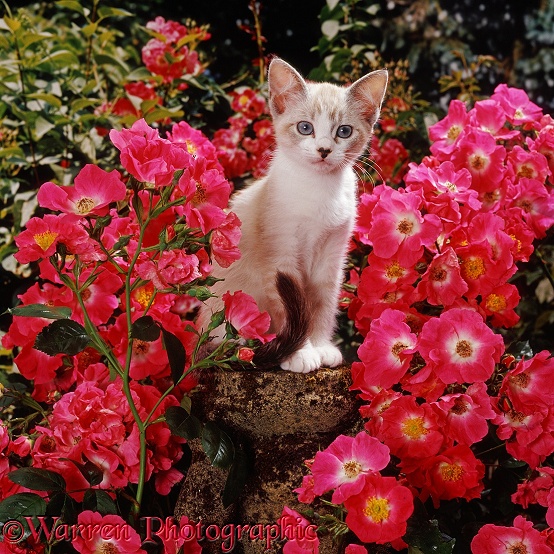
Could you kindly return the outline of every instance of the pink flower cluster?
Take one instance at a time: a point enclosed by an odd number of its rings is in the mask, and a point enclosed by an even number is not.
[[[239,257],[240,222],[235,214],[225,212],[231,188],[218,161],[216,149],[203,134],[183,122],[173,126],[166,139],[140,119],[131,128],[109,133],[112,141],[121,153],[121,162],[128,174],[125,180],[118,171],[107,172],[91,164],[84,167],[69,187],[46,182],[37,193],[40,207],[57,212],[31,219],[15,241],[19,249],[15,256],[21,263],[38,262],[41,279],[20,296],[22,306],[39,305],[70,312],[72,322],[97,329],[99,340],[75,355],[62,353],[50,355],[34,347],[36,338],[53,320],[16,314],[1,344],[16,351],[15,362],[22,376],[33,382],[33,399],[51,404],[51,412],[27,434],[12,441],[0,426],[0,475],[3,498],[21,490],[5,476],[11,469],[9,454],[15,454],[35,467],[63,473],[68,492],[79,501],[90,486],[81,470],[91,463],[104,477],[94,486],[114,494],[132,484],[154,478],[156,491],[164,496],[183,476],[174,466],[182,456],[182,439],[171,435],[168,424],[158,420],[169,406],[179,405],[182,396],[196,384],[190,376],[174,387],[164,334],[152,341],[134,337],[130,343],[130,325],[147,314],[165,333],[169,333],[184,346],[187,369],[198,338],[193,323],[184,318],[196,300],[180,293],[181,288],[209,277],[212,260],[226,267]],[[243,338],[266,341],[273,337],[266,334],[270,324],[268,314],[260,314],[252,298],[240,292],[225,298],[227,318]],[[141,432],[145,432],[146,454],[143,464],[139,457]],[[125,368],[114,380],[113,365]],[[124,383],[124,372],[128,372],[128,388]],[[140,422],[148,422],[144,430],[139,429]]]
[[[403,144],[397,138],[387,138],[382,141],[375,135],[371,139],[369,165],[375,170],[376,178],[379,182],[385,182],[391,185],[399,185],[402,181],[408,168],[409,154]],[[383,129],[382,121],[379,126]]]
[[[142,49],[141,53],[144,66],[151,73],[142,81],[133,80],[124,84],[124,95],[120,95],[113,101],[105,103],[97,109],[97,115],[113,114],[122,118],[125,123],[130,123],[142,117],[148,117],[163,120],[165,125],[169,125],[180,112],[175,112],[176,116],[172,117],[171,100],[176,94],[189,88],[190,84],[189,77],[197,77],[205,71],[205,67],[200,60],[198,46],[202,42],[212,38],[205,26],[198,27],[188,21],[186,25],[159,16],[147,23],[146,27],[153,36]],[[109,129],[97,125],[96,130],[100,136],[108,135]]]
[[[33,467],[53,470],[63,475],[67,485],[68,492],[78,500],[82,500],[84,492],[90,487],[79,468],[89,462],[103,472],[103,478],[96,488],[112,491],[125,488],[129,483],[137,483],[139,476],[139,431],[122,388],[121,379],[107,383],[105,378],[104,383],[98,384],[92,381],[84,381],[72,391],[65,394],[54,404],[52,414],[48,417],[47,426],[38,426],[34,429],[37,434],[30,453]],[[182,444],[184,440],[172,435],[166,424],[161,422],[149,426],[147,432],[148,453],[146,475],[147,480],[155,473],[156,490],[161,494],[168,494],[172,486],[183,479],[182,473],[173,467],[182,456]],[[140,416],[144,419],[160,399],[161,393],[156,387],[132,381],[131,386],[134,404]],[[178,400],[170,394],[156,408],[154,418],[161,416],[169,405],[178,405]]]
[[[146,28],[154,32],[155,36],[142,48],[142,60],[146,67],[151,73],[162,77],[164,82],[168,83],[180,78],[186,74],[194,76],[202,72],[203,68],[198,58],[198,53],[191,47],[193,43],[207,40],[211,37],[204,28],[189,28],[174,21],[166,21],[163,17],[159,16],[147,23]]]
[[[37,196],[41,207],[62,212],[33,218],[15,241],[19,249],[15,256],[22,263],[40,261],[41,276],[48,281],[33,286],[20,297],[23,304],[42,304],[70,307],[74,321],[84,324],[83,306],[94,325],[98,326],[105,340],[122,362],[126,357],[128,332],[122,296],[123,271],[127,269],[142,239],[144,247],[158,244],[160,232],[170,240],[175,234],[175,226],[186,223],[201,236],[210,235],[213,248],[211,254],[219,264],[227,265],[239,257],[240,222],[233,213],[225,213],[231,187],[225,179],[214,148],[202,134],[184,123],[176,124],[166,140],[140,119],[129,129],[111,132],[112,141],[121,151],[121,163],[133,178],[158,189],[170,186],[177,171],[182,172],[172,191],[172,200],[184,200],[152,220],[141,239],[136,210],[122,216],[109,205],[126,200],[127,188],[117,171],[107,172],[93,165],[86,165],[70,187],[60,187],[52,183],[44,183]],[[169,331],[178,336],[190,353],[195,336],[185,330],[180,315],[183,309],[175,288],[209,275],[211,268],[209,255],[204,247],[192,254],[180,249],[140,251],[131,270],[132,293],[130,297],[133,321],[147,312]],[[102,375],[106,368],[97,358],[91,362],[86,351],[69,360],[63,355],[50,356],[33,348],[35,337],[51,321],[44,318],[16,316],[2,343],[8,348],[20,348],[15,361],[23,375],[35,383],[34,397],[45,401],[53,394],[66,391],[76,384]],[[133,341],[134,355],[130,374],[133,379],[149,378],[162,382],[170,375],[167,355],[159,339],[153,342]],[[65,253],[61,271],[72,278],[78,268],[77,287],[81,288],[82,307],[76,294],[66,287],[50,262],[61,252]],[[100,216],[110,216],[110,221],[98,239],[90,239],[91,222]],[[148,209],[148,189],[136,192],[136,202]],[[127,247],[116,253],[117,267],[106,258],[123,241]]]
[[[554,497],[548,491],[552,484],[551,470],[541,466],[554,451],[553,384],[554,358],[546,351],[515,363],[507,362],[503,338],[492,327],[513,327],[517,322],[518,289],[508,281],[517,271],[516,263],[528,260],[533,251],[533,240],[543,238],[554,223],[554,121],[533,104],[523,91],[499,85],[491,98],[477,102],[470,111],[461,101],[452,101],[447,117],[430,128],[432,154],[419,164],[410,163],[401,189],[382,184],[361,195],[355,241],[369,251],[360,271],[352,271],[350,279],[358,292],[348,301],[348,313],[364,339],[352,368],[353,387],[368,404],[360,408],[367,432],[352,438],[342,437],[317,455],[299,492],[299,500],[307,502],[333,489],[332,502],[345,505],[347,524],[363,542],[399,541],[405,530],[400,520],[393,520],[395,501],[385,491],[406,488],[405,504],[398,500],[405,521],[411,512],[408,508],[413,495],[438,507],[443,500],[479,498],[484,488],[485,466],[476,454],[475,445],[484,439],[491,426],[505,443],[507,452],[539,472],[521,487],[514,499],[525,506],[535,502],[548,508],[549,523],[554,522]],[[391,477],[381,477],[378,472],[387,465],[390,451],[402,483]],[[397,534],[384,532],[387,521],[393,521]],[[382,460],[374,461],[380,447],[387,450]],[[366,444],[366,456],[360,455],[360,441]],[[504,552],[476,548],[474,552]]]
[[[252,89],[244,87],[232,92],[231,107],[236,113],[228,119],[229,127],[217,130],[214,134],[213,143],[219,150],[219,159],[225,170],[226,176],[231,179],[251,174],[255,177],[259,177],[266,173],[270,159],[270,154],[274,147],[274,137],[272,124],[268,116],[268,110],[266,101],[264,97]]]
[[[355,437],[340,436],[326,449],[317,453],[312,461],[307,461],[312,473],[304,477],[302,485],[297,491],[301,502],[311,503],[316,497],[333,490],[332,503],[343,504],[347,511],[346,524],[362,542],[382,544],[390,543],[398,550],[407,546],[401,538],[406,533],[406,523],[413,511],[413,496],[411,491],[394,477],[384,477],[379,473],[390,463],[390,453],[389,448],[363,430]]]
[[[472,541],[471,546],[472,552],[476,554],[506,554],[517,553],[550,554],[554,549],[554,544],[549,537],[533,528],[533,524],[521,516],[517,516],[514,521],[512,527],[503,527],[491,524],[488,524],[482,527]]]

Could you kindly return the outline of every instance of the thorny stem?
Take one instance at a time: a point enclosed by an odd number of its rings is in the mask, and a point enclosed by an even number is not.
[[[82,311],[84,320],[84,325],[88,335],[92,338],[94,345],[99,352],[106,357],[110,365],[119,375],[123,375],[123,369],[114,355],[103,339],[98,333],[96,327],[89,318],[88,313],[81,294],[82,288],[78,286],[79,276],[79,271],[75,276],[75,283],[65,277],[61,272],[59,268],[56,268],[60,278],[72,291],[75,295]]]
[[[263,85],[265,81],[265,69],[264,46],[263,47],[264,38],[262,34],[262,28],[260,16],[261,8],[260,2],[255,0],[250,0],[249,7],[253,14],[254,18],[254,25],[256,40],[258,51],[258,56],[259,78],[260,85]]]
[[[146,230],[151,220],[159,215],[164,211],[183,200],[168,202],[163,209],[154,209],[152,198],[150,194],[147,215],[141,224],[135,252],[129,264],[125,280],[125,289],[126,317],[128,333],[128,343],[125,366],[123,374],[123,389],[135,421],[139,430],[139,477],[134,501],[131,510],[131,516],[135,521],[140,513],[146,478],[147,445],[146,440],[146,431],[154,412],[162,401],[171,391],[173,387],[169,388],[159,400],[143,422],[134,403],[130,383],[130,369],[133,349],[132,324],[131,292],[133,288],[131,282],[132,272],[141,252]],[[193,369],[191,368],[181,379]]]
[[[542,270],[545,276],[550,283],[553,289],[554,289],[554,277],[549,269],[545,259],[542,253],[539,248],[536,248],[535,252],[538,259],[541,265]]]
[[[132,288],[131,277],[133,269],[140,255],[146,229],[150,221],[150,215],[152,212],[152,197],[151,195],[147,217],[141,225],[136,249],[128,269],[125,280],[125,300],[126,304],[125,308],[128,333],[128,338],[125,367],[123,375],[123,389],[135,421],[139,430],[139,476],[135,498],[135,502],[132,506],[131,511],[131,518],[136,519],[140,512],[143,493],[144,493],[146,470],[146,424],[142,420],[134,403],[132,393],[130,387],[130,370],[133,348],[131,305],[131,292]]]
[[[87,83],[90,76],[92,61],[92,55],[93,39],[94,33],[91,33],[88,39],[86,55],[85,80]],[[98,0],[94,0],[93,5],[90,22],[91,26],[95,23],[97,12]]]
[[[16,30],[12,30],[14,41],[14,45],[17,58],[18,72],[20,83],[23,103],[26,111],[29,111],[26,96],[25,77],[23,69],[23,59],[19,45]],[[40,184],[40,180],[38,172],[38,163],[36,157],[35,147],[33,139],[31,127],[27,121],[25,124],[29,141],[29,146],[32,162],[32,167],[37,188]]]

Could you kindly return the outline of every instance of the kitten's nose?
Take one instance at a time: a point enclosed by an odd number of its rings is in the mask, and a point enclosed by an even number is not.
[[[318,151],[323,159],[324,159],[331,153],[331,149],[327,148],[320,147],[319,149],[318,147]]]

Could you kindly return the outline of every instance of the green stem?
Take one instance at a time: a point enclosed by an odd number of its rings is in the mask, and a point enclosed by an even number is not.
[[[110,348],[99,334],[96,327],[90,319],[82,295],[82,288],[78,286],[80,272],[77,268],[75,271],[75,283],[62,274],[60,269],[56,268],[59,276],[62,281],[75,294],[83,315],[85,329],[91,338],[95,348],[107,359],[110,367],[119,375],[123,375],[123,369]]]
[[[131,512],[131,517],[135,520],[137,519],[141,509],[141,505],[146,479],[146,468],[147,454],[146,433],[147,425],[141,418],[139,413],[134,403],[130,386],[130,369],[132,357],[133,345],[132,328],[131,295],[132,287],[131,278],[134,267],[140,255],[146,229],[150,221],[152,212],[152,195],[150,195],[148,214],[143,223],[141,223],[139,235],[135,252],[130,262],[125,279],[125,288],[126,318],[128,333],[128,343],[125,366],[123,376],[123,390],[126,397],[134,419],[139,430],[139,475],[135,497],[135,504],[132,505]]]
[[[23,68],[23,58],[21,54],[21,51],[17,37],[16,31],[13,31],[14,45],[17,57],[18,73],[21,89],[23,104],[25,108],[25,111],[29,111],[26,97],[25,76]],[[36,156],[35,146],[32,135],[32,130],[28,122],[25,122],[25,128],[27,132],[29,142],[29,146],[32,162],[32,168],[35,179],[36,186],[40,187],[40,178],[38,172],[38,164]]]
[[[91,33],[88,39],[86,55],[85,74],[85,80],[87,84],[90,77],[92,61],[93,37],[95,33]],[[93,24],[95,23],[97,13],[98,1],[94,0],[90,22]]]
[[[252,11],[254,18],[254,24],[258,54],[259,79],[260,85],[263,85],[265,81],[265,71],[264,48],[263,44],[264,38],[262,34],[262,30],[260,14],[260,4],[255,0],[251,0],[248,8]]]

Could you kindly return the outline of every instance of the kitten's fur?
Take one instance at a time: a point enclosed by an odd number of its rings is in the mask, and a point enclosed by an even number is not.
[[[328,83],[308,83],[286,62],[276,58],[270,64],[268,76],[270,110],[273,117],[277,145],[267,176],[235,195],[230,206],[242,221],[241,258],[227,269],[216,267],[213,275],[226,279],[214,286],[214,293],[242,290],[255,298],[261,311],[268,311],[272,321],[272,332],[283,332],[292,313],[282,303],[291,301],[290,296],[305,294],[302,310],[307,310],[305,336],[301,338],[302,346],[280,364],[283,369],[306,373],[321,366],[334,367],[341,363],[342,355],[332,340],[347,248],[355,220],[357,201],[357,180],[352,166],[366,147],[379,114],[387,84],[387,70],[374,71],[345,88]],[[210,299],[200,311],[199,324],[205,328],[213,311],[222,308],[220,299]],[[298,128],[298,122],[307,122],[314,128],[311,134],[302,134]],[[340,126],[343,135],[349,132],[341,126],[349,126],[353,129],[349,137],[341,138],[336,134]],[[290,298],[280,298],[288,284]],[[301,129],[306,133],[311,127],[305,126]]]

